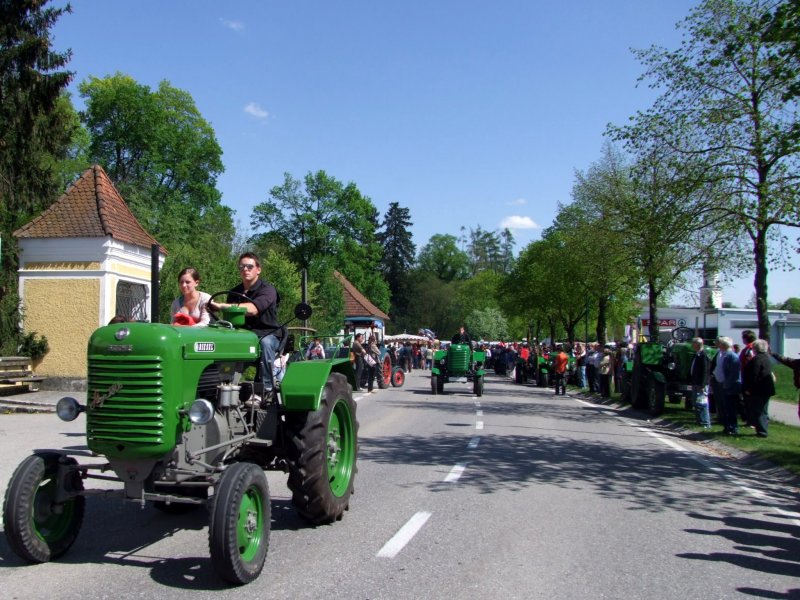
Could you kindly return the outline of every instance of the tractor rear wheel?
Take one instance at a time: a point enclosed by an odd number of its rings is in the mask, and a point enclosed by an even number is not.
[[[326,382],[318,410],[302,414],[286,414],[286,421],[289,432],[289,443],[287,449],[289,469],[288,486],[293,493],[292,502],[299,514],[314,524],[331,523],[342,518],[344,511],[348,509],[357,467],[357,433],[356,404],[353,400],[347,380],[341,373],[332,373]]]
[[[267,479],[262,469],[255,464],[242,462],[233,464],[226,468],[218,484],[209,526],[209,549],[213,567],[222,578],[232,583],[241,585],[251,582],[261,574],[267,554],[270,530],[270,499]]]
[[[17,555],[30,562],[43,563],[58,557],[66,552],[76,540],[84,517],[85,501],[84,496],[76,496],[61,503],[55,502],[59,484],[58,475],[59,465],[78,465],[77,461],[70,457],[64,457],[56,452],[42,452],[28,457],[22,461],[13,474],[6,491],[3,512],[3,521],[8,544]],[[83,482],[77,469],[66,473],[63,483],[68,491],[83,491]]]
[[[484,376],[476,376],[473,383],[473,391],[476,396],[480,398],[483,394],[484,384]]]

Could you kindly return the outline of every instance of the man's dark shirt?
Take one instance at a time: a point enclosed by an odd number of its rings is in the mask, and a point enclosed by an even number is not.
[[[277,308],[280,301],[280,297],[275,287],[259,279],[249,290],[245,291],[242,283],[230,291],[244,295],[258,310],[258,314],[253,316],[247,315],[245,319],[245,327],[252,330],[260,336],[271,334],[280,339],[283,335],[277,315]],[[232,293],[227,298],[227,303],[243,303],[242,298]]]
[[[452,344],[470,344],[471,340],[469,335],[467,333],[462,334],[460,332],[455,334],[451,341]]]

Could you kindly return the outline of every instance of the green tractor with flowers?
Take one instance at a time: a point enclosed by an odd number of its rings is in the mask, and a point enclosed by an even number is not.
[[[41,564],[65,554],[79,535],[88,495],[115,496],[142,506],[151,503],[164,512],[177,512],[194,507],[209,508],[209,546],[212,564],[222,578],[234,584],[245,584],[260,576],[267,554],[270,528],[270,497],[265,470],[287,471],[294,509],[313,525],[338,522],[349,507],[357,467],[358,425],[352,392],[356,384],[349,357],[306,361],[293,352],[291,336],[285,334],[277,355],[293,354],[296,358],[286,364],[279,388],[270,393],[264,391],[259,337],[244,327],[244,309],[232,305],[207,327],[191,327],[142,322],[119,323],[98,328],[88,341],[88,392],[85,406],[72,398],[62,398],[56,407],[59,418],[70,421],[85,413],[87,444],[92,456],[67,450],[36,450],[18,466],[9,483],[4,500],[3,517],[6,540],[13,551],[27,561]],[[89,489],[92,479],[119,483],[119,490]],[[295,318],[307,319],[312,311],[307,304],[295,307]]]

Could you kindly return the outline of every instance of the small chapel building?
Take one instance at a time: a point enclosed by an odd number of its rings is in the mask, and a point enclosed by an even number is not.
[[[167,252],[138,222],[102,167],[94,165],[83,173],[51,207],[13,233],[19,243],[19,293],[22,304],[23,329],[47,337],[50,350],[35,368],[36,374],[48,377],[47,387],[55,389],[66,380],[82,380],[86,378],[87,364],[86,350],[89,337],[98,326],[105,325],[118,314],[131,321],[150,321],[151,273],[151,257],[157,247],[160,270]]]

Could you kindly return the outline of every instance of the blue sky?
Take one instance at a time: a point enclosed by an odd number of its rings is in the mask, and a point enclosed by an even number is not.
[[[73,12],[62,17],[53,31],[56,50],[72,49],[73,89],[89,76],[104,77],[120,71],[153,88],[163,79],[191,94],[204,118],[211,122],[223,151],[224,173],[218,180],[224,204],[234,209],[241,228],[248,231],[252,206],[268,199],[269,188],[282,183],[284,171],[298,178],[319,169],[344,182],[354,182],[383,215],[392,201],[410,209],[414,240],[419,249],[435,233],[461,234],[461,227],[495,230],[512,227],[518,251],[551,224],[560,203],[569,203],[575,169],[584,170],[599,158],[607,123],[619,124],[654,100],[654,91],[635,83],[642,69],[629,49],[657,44],[675,48],[680,38],[675,26],[697,2],[685,0],[627,0],[540,2],[533,0],[424,0],[257,1],[159,0],[116,1],[72,0]],[[777,302],[800,292],[789,285],[794,275],[777,272],[770,276],[770,299]],[[729,284],[724,298],[743,306],[752,294],[752,276]]]

